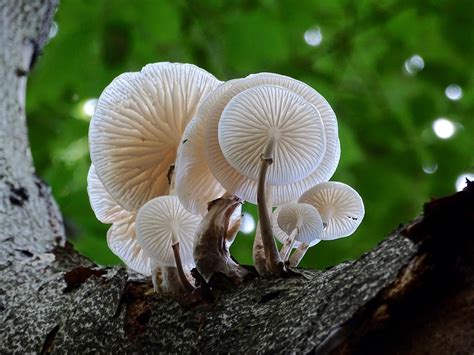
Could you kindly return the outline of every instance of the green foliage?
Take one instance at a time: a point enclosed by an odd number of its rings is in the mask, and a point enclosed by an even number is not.
[[[89,206],[86,190],[86,175],[90,163],[87,144],[88,116],[82,111],[85,100],[99,96],[104,87],[119,73],[138,70],[147,63],[162,61],[190,62],[205,68],[223,80],[245,76],[253,72],[271,71],[289,75],[308,83],[327,98],[338,116],[342,151],[341,162],[333,179],[350,184],[360,193],[366,206],[366,217],[358,231],[352,237],[330,242],[323,242],[309,252],[301,265],[307,267],[325,267],[347,259],[355,258],[378,242],[400,223],[419,215],[423,203],[431,197],[454,193],[454,182],[459,174],[472,171],[474,164],[474,70],[474,29],[471,18],[474,8],[471,0],[413,2],[409,1],[290,0],[230,1],[219,0],[185,1],[68,0],[61,2],[56,18],[59,30],[47,46],[29,82],[27,109],[32,150],[38,172],[52,187],[65,218],[68,236],[80,251],[102,264],[117,263],[118,259],[106,248],[106,227],[96,220]],[[439,139],[432,131],[432,121],[439,117],[446,117],[458,124],[456,134],[448,140]],[[233,254],[244,263],[251,263],[252,236],[242,234],[232,248]],[[409,76],[404,69],[404,62],[416,53],[424,59],[424,69]],[[308,46],[303,37],[306,29],[320,27],[323,38],[319,46]],[[443,91],[452,82],[463,88],[463,97],[458,101],[449,101]],[[434,174],[424,174],[423,165],[438,167]],[[250,212],[256,213],[254,206],[245,206]]]

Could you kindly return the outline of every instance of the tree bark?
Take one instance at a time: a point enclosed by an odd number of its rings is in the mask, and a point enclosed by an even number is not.
[[[325,271],[299,270],[300,275],[283,279],[255,278],[237,289],[221,275],[210,279],[215,286],[213,303],[204,303],[191,297],[177,299],[154,293],[150,280],[131,275],[122,267],[98,267],[75,251],[65,240],[61,216],[47,186],[35,175],[27,138],[24,104],[26,78],[45,41],[56,5],[55,0],[3,0],[1,4],[0,87],[0,269],[0,353],[31,352],[43,353],[84,352],[114,353],[141,352],[303,352],[347,354],[352,353],[434,353],[438,354],[469,353],[474,352],[474,183],[464,191],[426,204],[423,215],[398,229],[371,251],[354,261],[346,262]]]

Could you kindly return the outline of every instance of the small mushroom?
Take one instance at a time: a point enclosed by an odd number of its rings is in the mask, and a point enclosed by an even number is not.
[[[299,199],[299,203],[306,203],[315,207],[320,213],[323,223],[323,232],[319,238],[322,240],[332,240],[348,236],[355,232],[355,231],[360,224],[364,216],[364,205],[361,196],[351,187],[343,183],[337,182],[326,182],[317,185],[305,192]],[[307,250],[303,245],[300,245],[295,253],[290,257],[290,266],[297,266]]]
[[[122,74],[116,78],[105,89],[99,98],[90,126],[89,135],[91,158],[100,179],[109,193],[126,211],[135,212],[152,198],[169,193],[171,183],[170,174],[175,163],[176,155],[183,131],[195,113],[202,99],[221,83],[215,77],[194,65],[177,63],[158,63],[145,66],[140,72]]]
[[[176,196],[160,196],[149,201],[138,211],[136,225],[138,242],[145,252],[152,259],[152,272],[154,275],[156,267],[162,267],[168,271],[162,274],[164,278],[168,275],[173,275],[178,274],[180,282],[178,286],[175,279],[165,279],[164,284],[171,290],[191,293],[195,288],[190,282],[186,274],[186,270],[188,270],[194,265],[193,254],[193,241],[196,230],[201,220],[201,218],[188,212],[180,203]],[[154,283],[155,290],[160,286]],[[176,268],[176,272],[173,272],[171,268]]]
[[[296,243],[311,246],[316,244],[320,241],[319,237],[322,233],[323,229],[323,223],[320,215],[316,208],[311,205],[303,203],[290,203],[278,207],[273,214],[274,222],[274,231],[276,237],[283,245],[280,251],[280,256],[285,263],[288,259],[291,251]]]
[[[103,223],[112,224],[107,233],[107,243],[112,252],[120,258],[129,268],[146,276],[151,275],[151,262],[149,257],[144,253],[142,248],[137,242],[136,236],[135,223],[136,213],[127,211],[120,207],[112,197],[106,190],[96,174],[94,166],[92,164],[89,170],[87,179],[88,183],[87,190],[92,208],[98,220]]]
[[[362,221],[365,212],[362,198],[353,188],[343,183],[331,181],[319,184],[305,192],[299,199],[298,203],[306,203],[316,207],[320,214],[324,225],[324,230],[320,239],[325,240],[331,240],[349,236],[355,231]]]

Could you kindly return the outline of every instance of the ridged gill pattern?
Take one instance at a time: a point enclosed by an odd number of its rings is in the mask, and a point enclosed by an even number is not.
[[[218,127],[218,140],[224,156],[235,169],[250,179],[257,180],[261,166],[261,156],[271,136],[277,136],[274,149],[272,154],[273,164],[268,168],[267,179],[268,183],[274,185],[288,184],[305,178],[316,169],[324,155],[326,147],[324,127],[318,111],[314,107],[301,97],[288,90],[281,87],[268,85],[262,85],[244,91],[234,97],[226,106],[221,116]]]
[[[136,224],[138,242],[145,251],[158,265],[163,266],[175,267],[176,265],[172,247],[174,241],[179,242],[180,248],[180,254],[183,265],[191,265],[194,263],[193,256],[193,242],[196,230],[202,218],[192,214],[185,209],[179,201],[177,196],[160,196],[149,201],[138,212]]]
[[[132,212],[138,210],[142,205],[153,197],[165,194],[169,191],[167,176],[170,167],[175,161],[177,149],[184,129],[195,113],[201,100],[220,83],[215,77],[194,65],[174,63],[158,63],[145,66],[141,72],[122,74],[112,81],[101,94],[90,126],[89,135],[91,158],[100,179],[113,198],[125,209]]]
[[[323,222],[327,225],[320,239],[327,240],[332,240],[351,235],[361,223],[365,213],[363,202],[361,197],[354,189],[347,185],[339,182],[328,182],[319,184],[309,190],[302,195],[298,202],[313,205],[320,212]]]

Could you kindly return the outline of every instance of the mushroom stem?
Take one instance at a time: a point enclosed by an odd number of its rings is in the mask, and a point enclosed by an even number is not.
[[[268,273],[268,268],[267,270],[264,248],[261,234],[260,221],[258,221],[257,224],[255,236],[253,246],[253,260],[254,266],[260,276]]]
[[[304,256],[306,252],[309,248],[309,244],[303,243],[299,245],[295,253],[290,257],[289,262],[290,266],[293,267],[297,267],[300,262]]]
[[[206,281],[209,281],[213,273],[220,272],[224,274],[237,284],[241,283],[248,272],[238,264],[232,260],[227,246],[227,242],[234,237],[235,233],[238,232],[238,226],[233,226],[229,231],[229,223],[230,217],[235,210],[240,205],[241,200],[235,196],[227,195],[213,201],[209,202],[208,212],[202,221],[197,231],[194,246],[194,257],[197,270]]]
[[[295,238],[298,232],[298,227],[295,227],[289,236],[280,250],[280,255],[281,259],[285,262],[288,260],[292,249],[295,243]]]
[[[152,262],[151,272],[153,287],[154,285],[154,290],[155,292],[159,292],[162,281],[163,274],[163,270],[157,265]]]
[[[283,263],[280,258],[275,240],[274,241],[272,226],[269,214],[269,210],[272,206],[268,202],[266,195],[266,180],[268,168],[273,162],[272,155],[277,138],[273,134],[269,140],[261,157],[261,168],[259,174],[257,193],[257,198],[261,236],[266,258],[267,270],[275,276],[280,277],[285,274],[285,268]]]
[[[224,247],[228,249],[235,239],[240,229],[242,219],[242,215],[241,214],[241,218],[237,220],[231,225],[227,231],[225,239],[225,243]]]
[[[180,280],[184,287],[187,292],[191,293],[195,288],[191,284],[187,278],[182,265],[179,248],[179,242],[172,244],[172,247],[176,263],[176,266]]]

